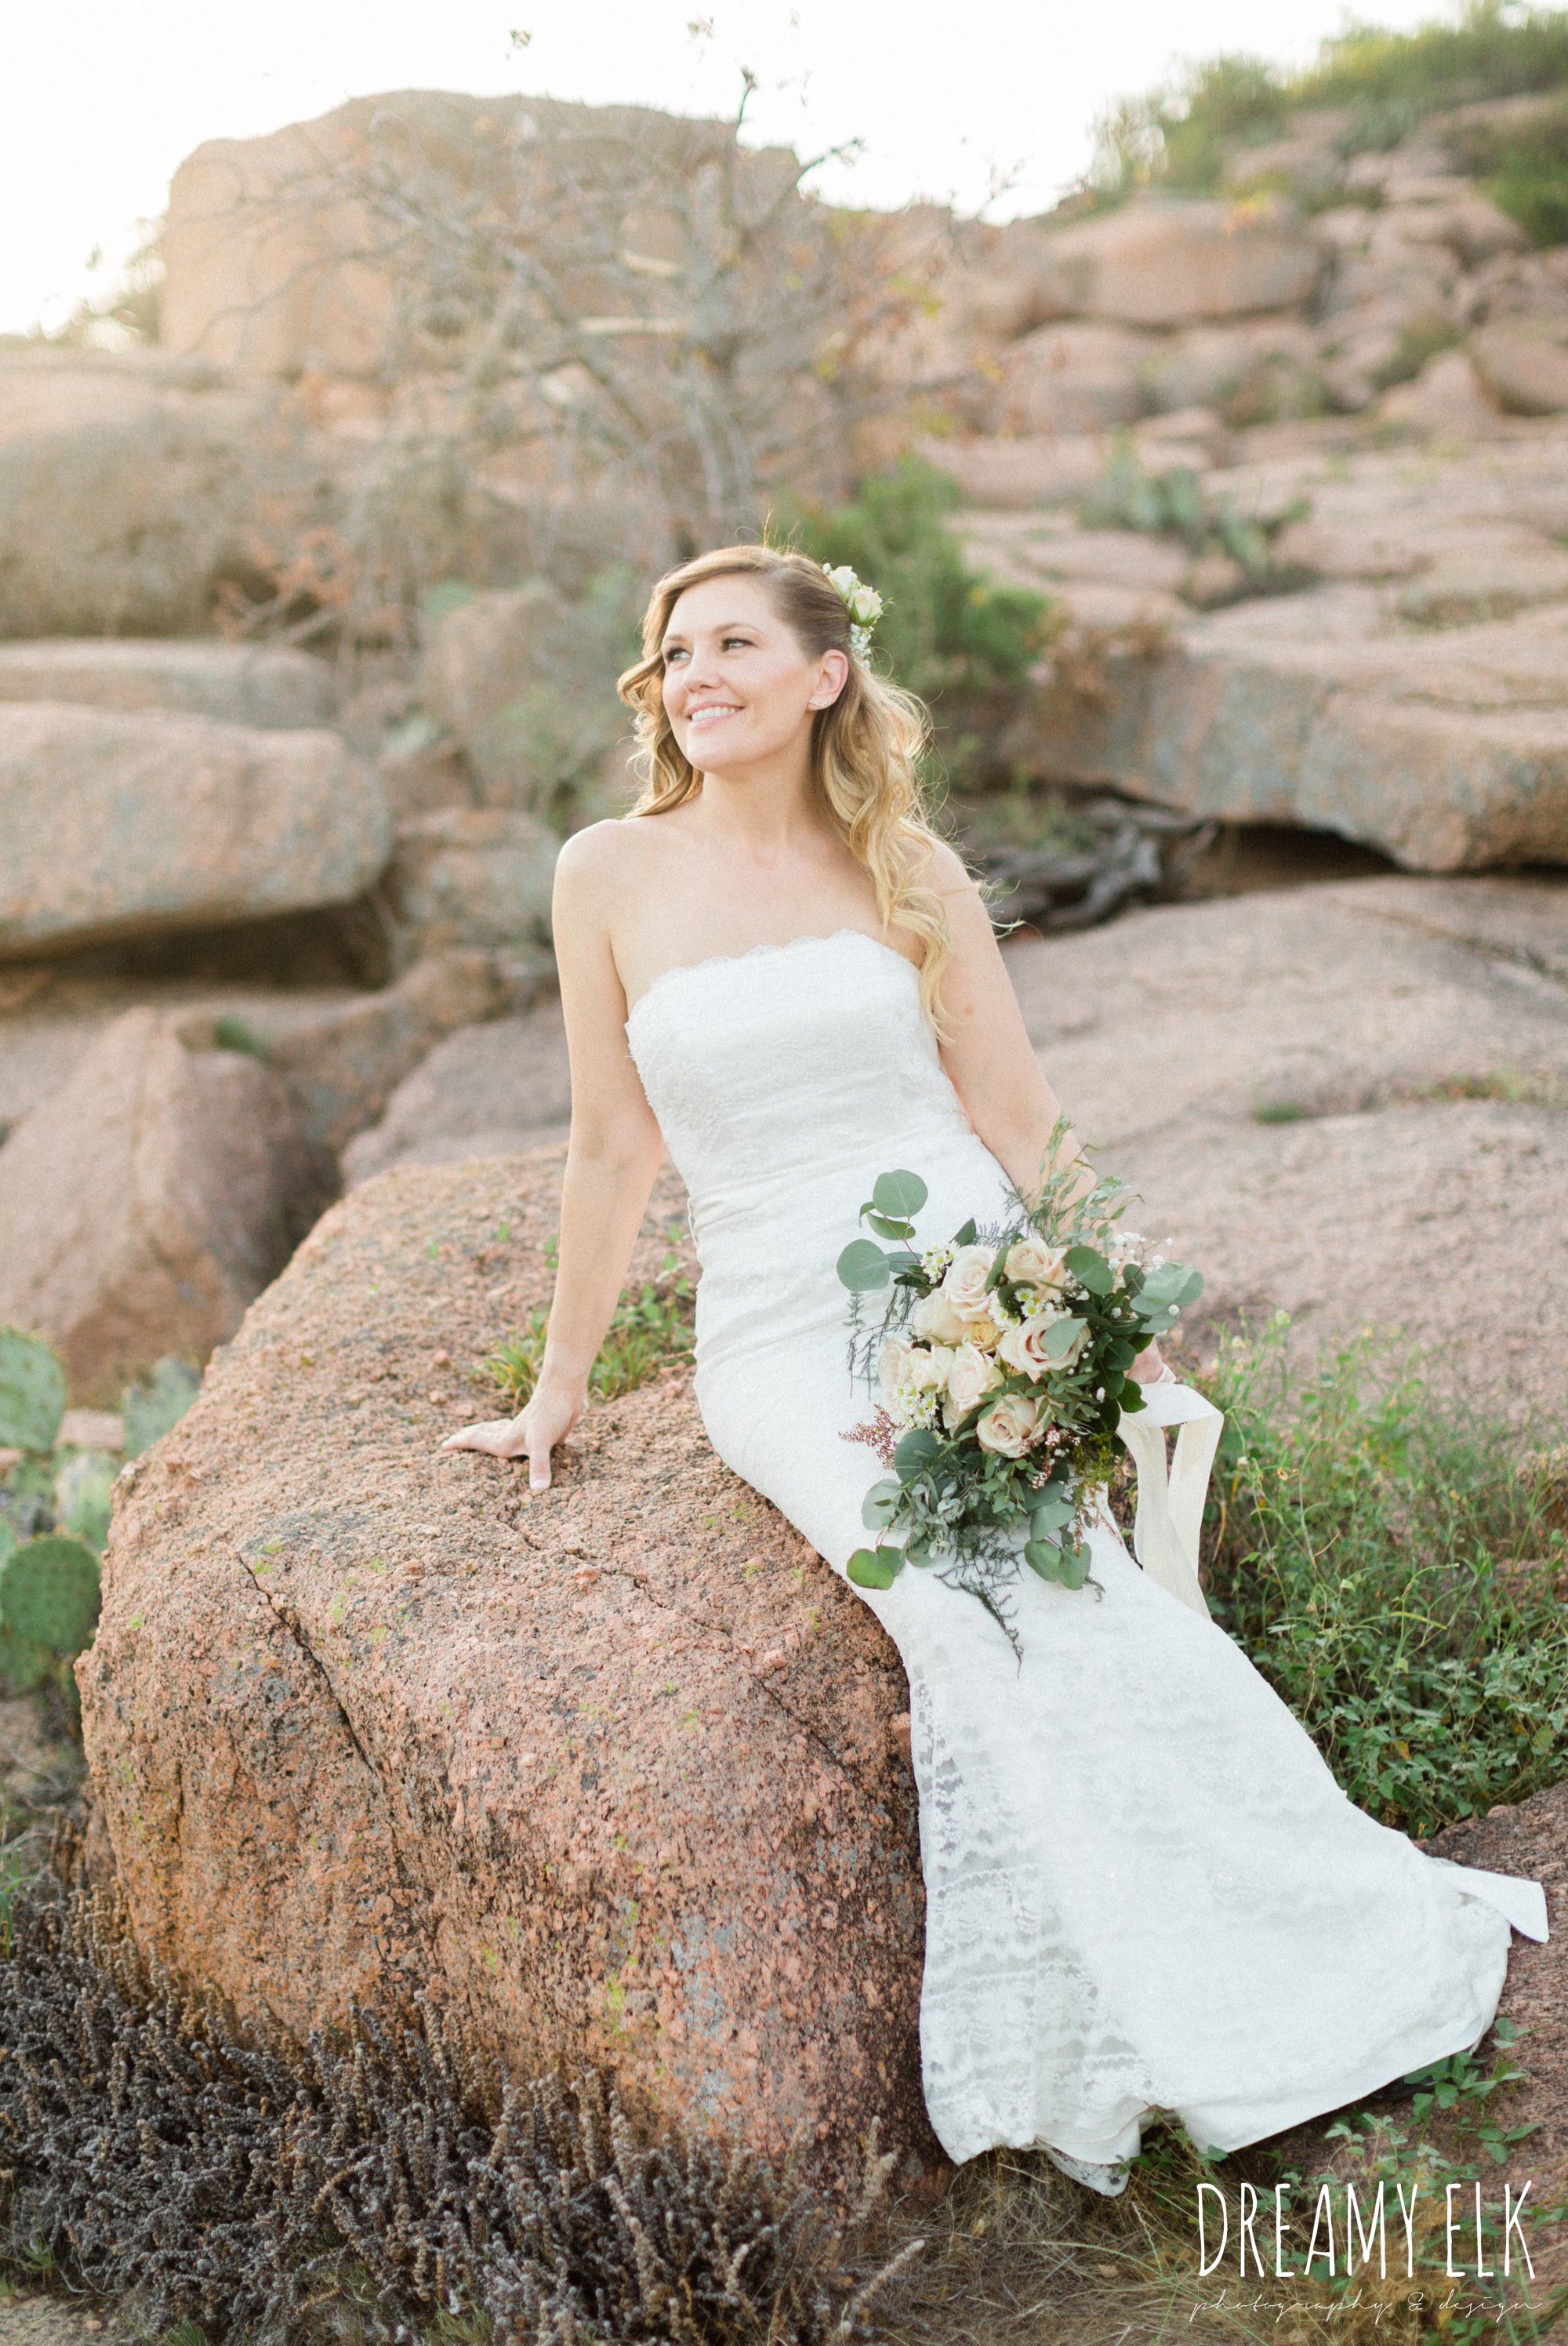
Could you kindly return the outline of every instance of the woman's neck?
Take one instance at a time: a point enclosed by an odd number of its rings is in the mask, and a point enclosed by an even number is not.
[[[783,776],[749,773],[734,777],[701,774],[699,794],[692,804],[693,816],[717,846],[769,863],[822,831],[826,815],[808,769]]]

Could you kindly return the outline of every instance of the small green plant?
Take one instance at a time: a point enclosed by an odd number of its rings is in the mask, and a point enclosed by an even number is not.
[[[1289,1124],[1300,1120],[1306,1112],[1298,1103],[1288,1100],[1264,1099],[1256,1104],[1253,1113],[1255,1121],[1261,1125],[1271,1126]]]
[[[1130,433],[1118,435],[1101,481],[1080,508],[1079,520],[1088,528],[1119,528],[1180,538],[1195,556],[1218,551],[1237,563],[1243,577],[1242,592],[1250,595],[1292,591],[1310,582],[1313,574],[1299,565],[1278,562],[1274,552],[1275,540],[1286,526],[1308,516],[1309,502],[1298,496],[1272,512],[1244,514],[1232,498],[1210,499],[1193,468],[1179,465],[1157,474],[1147,471]]]
[[[1227,1415],[1209,1507],[1212,1609],[1310,1732],[1347,1795],[1380,1821],[1420,1838],[1499,1802],[1517,1800],[1561,1779],[1568,1766],[1568,1623],[1552,1584],[1568,1552],[1549,1444],[1521,1464],[1519,1436],[1441,1403],[1416,1371],[1363,1336],[1304,1378],[1286,1367],[1282,1315],[1258,1339],[1226,1341],[1209,1390]]]
[[[694,1344],[692,1283],[680,1271],[673,1240],[655,1280],[645,1281],[636,1294],[624,1290],[589,1378],[590,1390],[604,1400],[615,1399],[647,1382],[666,1364],[689,1359]],[[514,1407],[521,1410],[533,1395],[544,1360],[549,1315],[535,1308],[521,1333],[497,1348],[484,1362],[484,1373],[499,1384]],[[545,1252],[554,1268],[553,1249]]]
[[[242,1016],[226,1013],[215,1019],[212,1029],[214,1045],[219,1049],[248,1056],[264,1062],[267,1057],[267,1046]]]
[[[64,1370],[51,1349],[40,1340],[12,1327],[0,1329],[0,1445],[33,1452],[47,1452],[54,1444],[66,1405],[66,1383]]]

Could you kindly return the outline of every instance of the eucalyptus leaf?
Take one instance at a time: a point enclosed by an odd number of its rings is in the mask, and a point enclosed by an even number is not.
[[[1062,1553],[1061,1580],[1064,1586],[1072,1589],[1079,1589],[1084,1586],[1088,1576],[1090,1552],[1086,1543],[1064,1544]]]
[[[1082,1317],[1067,1315],[1050,1323],[1040,1337],[1040,1347],[1048,1361],[1058,1362],[1064,1358],[1086,1323]]]
[[[906,1482],[915,1478],[940,1454],[942,1445],[935,1433],[925,1428],[916,1428],[904,1434],[896,1446],[893,1454],[893,1465],[901,1481]]]
[[[894,1274],[918,1270],[921,1268],[920,1256],[908,1249],[896,1249],[886,1257],[891,1270]]]
[[[1025,1562],[1039,1576],[1049,1581],[1060,1581],[1063,1577],[1064,1560],[1062,1549],[1054,1542],[1033,1539],[1025,1545],[1023,1554]]]
[[[1203,1281],[1201,1273],[1187,1266],[1166,1262],[1147,1273],[1137,1300],[1145,1320],[1156,1308],[1163,1317],[1169,1318],[1169,1307],[1184,1308],[1202,1292]]]
[[[854,1292],[871,1292],[888,1284],[891,1276],[887,1255],[872,1240],[861,1239],[851,1241],[838,1258],[837,1273],[841,1283]]]
[[[865,1495],[862,1504],[862,1523],[868,1529],[881,1530],[890,1523],[902,1497],[902,1485],[896,1478],[885,1478],[873,1484]]]
[[[1147,1405],[1141,1387],[1137,1382],[1126,1377],[1123,1382],[1119,1400],[1119,1405],[1122,1412],[1128,1414],[1135,1413],[1145,1409]]]
[[[879,1236],[890,1239],[907,1239],[913,1235],[913,1225],[906,1220],[895,1220],[874,1211],[868,1211],[865,1217],[872,1229]]]
[[[1073,1521],[1075,1512],[1074,1503],[1066,1497],[1057,1498],[1041,1499],[1031,1510],[1029,1520],[1033,1535],[1038,1538],[1053,1535]]]
[[[1103,1297],[1110,1292],[1115,1283],[1115,1276],[1106,1259],[1096,1250],[1086,1245],[1077,1245],[1068,1250],[1064,1259],[1064,1268],[1091,1294]]]
[[[920,1176],[911,1171],[896,1169],[881,1174],[873,1186],[872,1204],[878,1211],[890,1219],[907,1220],[926,1204],[929,1195],[928,1187]]]
[[[895,1548],[879,1546],[875,1549],[860,1549],[851,1554],[847,1566],[847,1576],[856,1586],[883,1590],[891,1586],[904,1561],[901,1552]]]
[[[953,1236],[952,1242],[955,1247],[961,1247],[974,1243],[977,1233],[977,1225],[974,1219],[971,1217]]]

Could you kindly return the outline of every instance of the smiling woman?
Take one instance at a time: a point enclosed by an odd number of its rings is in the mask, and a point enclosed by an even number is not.
[[[535,1491],[582,1408],[665,1144],[687,1184],[701,1273],[696,1295],[695,1392],[713,1448],[848,1579],[870,1523],[890,1523],[845,1346],[839,1259],[871,1193],[952,1315],[926,1331],[950,1350],[945,1431],[955,1435],[984,1409],[1016,1300],[1052,1263],[1025,1256],[1014,1290],[991,1277],[1020,1201],[1077,1198],[1089,1180],[1031,1047],[984,907],[961,864],[923,823],[913,770],[922,714],[856,657],[849,589],[801,556],[744,545],[712,553],[659,581],[644,620],[644,658],[620,682],[637,716],[648,787],[633,815],[575,834],[559,862],[554,919],[574,1090],[555,1291],[537,1389],[518,1418],[466,1429],[447,1445],[527,1458]],[[926,1902],[921,2025],[921,2086],[937,2137],[956,2162],[996,2146],[1037,2147],[1092,2189],[1115,2194],[1152,2110],[1176,2110],[1201,2148],[1235,2149],[1477,2042],[1497,2009],[1512,1920],[1544,1936],[1540,1886],[1440,1864],[1347,1802],[1306,1732],[1206,1610],[1134,1562],[1096,1487],[1080,1493],[1095,1601],[1033,1560],[1031,1541],[1003,1614],[972,1602],[939,1560],[953,1539],[955,1485],[933,1475],[909,1569],[851,1579],[897,1647],[908,1674]],[[1040,1421],[1028,1399],[1013,1410],[999,1455],[1027,1450]],[[1166,1386],[1158,1423],[1213,1413],[1200,1397]],[[1125,1365],[1139,1384],[1162,1367],[1141,1326]]]

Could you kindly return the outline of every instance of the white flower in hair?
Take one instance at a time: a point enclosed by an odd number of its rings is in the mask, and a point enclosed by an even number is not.
[[[869,657],[872,628],[884,609],[881,597],[876,590],[860,580],[851,566],[843,565],[834,567],[823,563],[824,574],[845,605],[851,623],[850,630],[851,654],[864,665]]]

